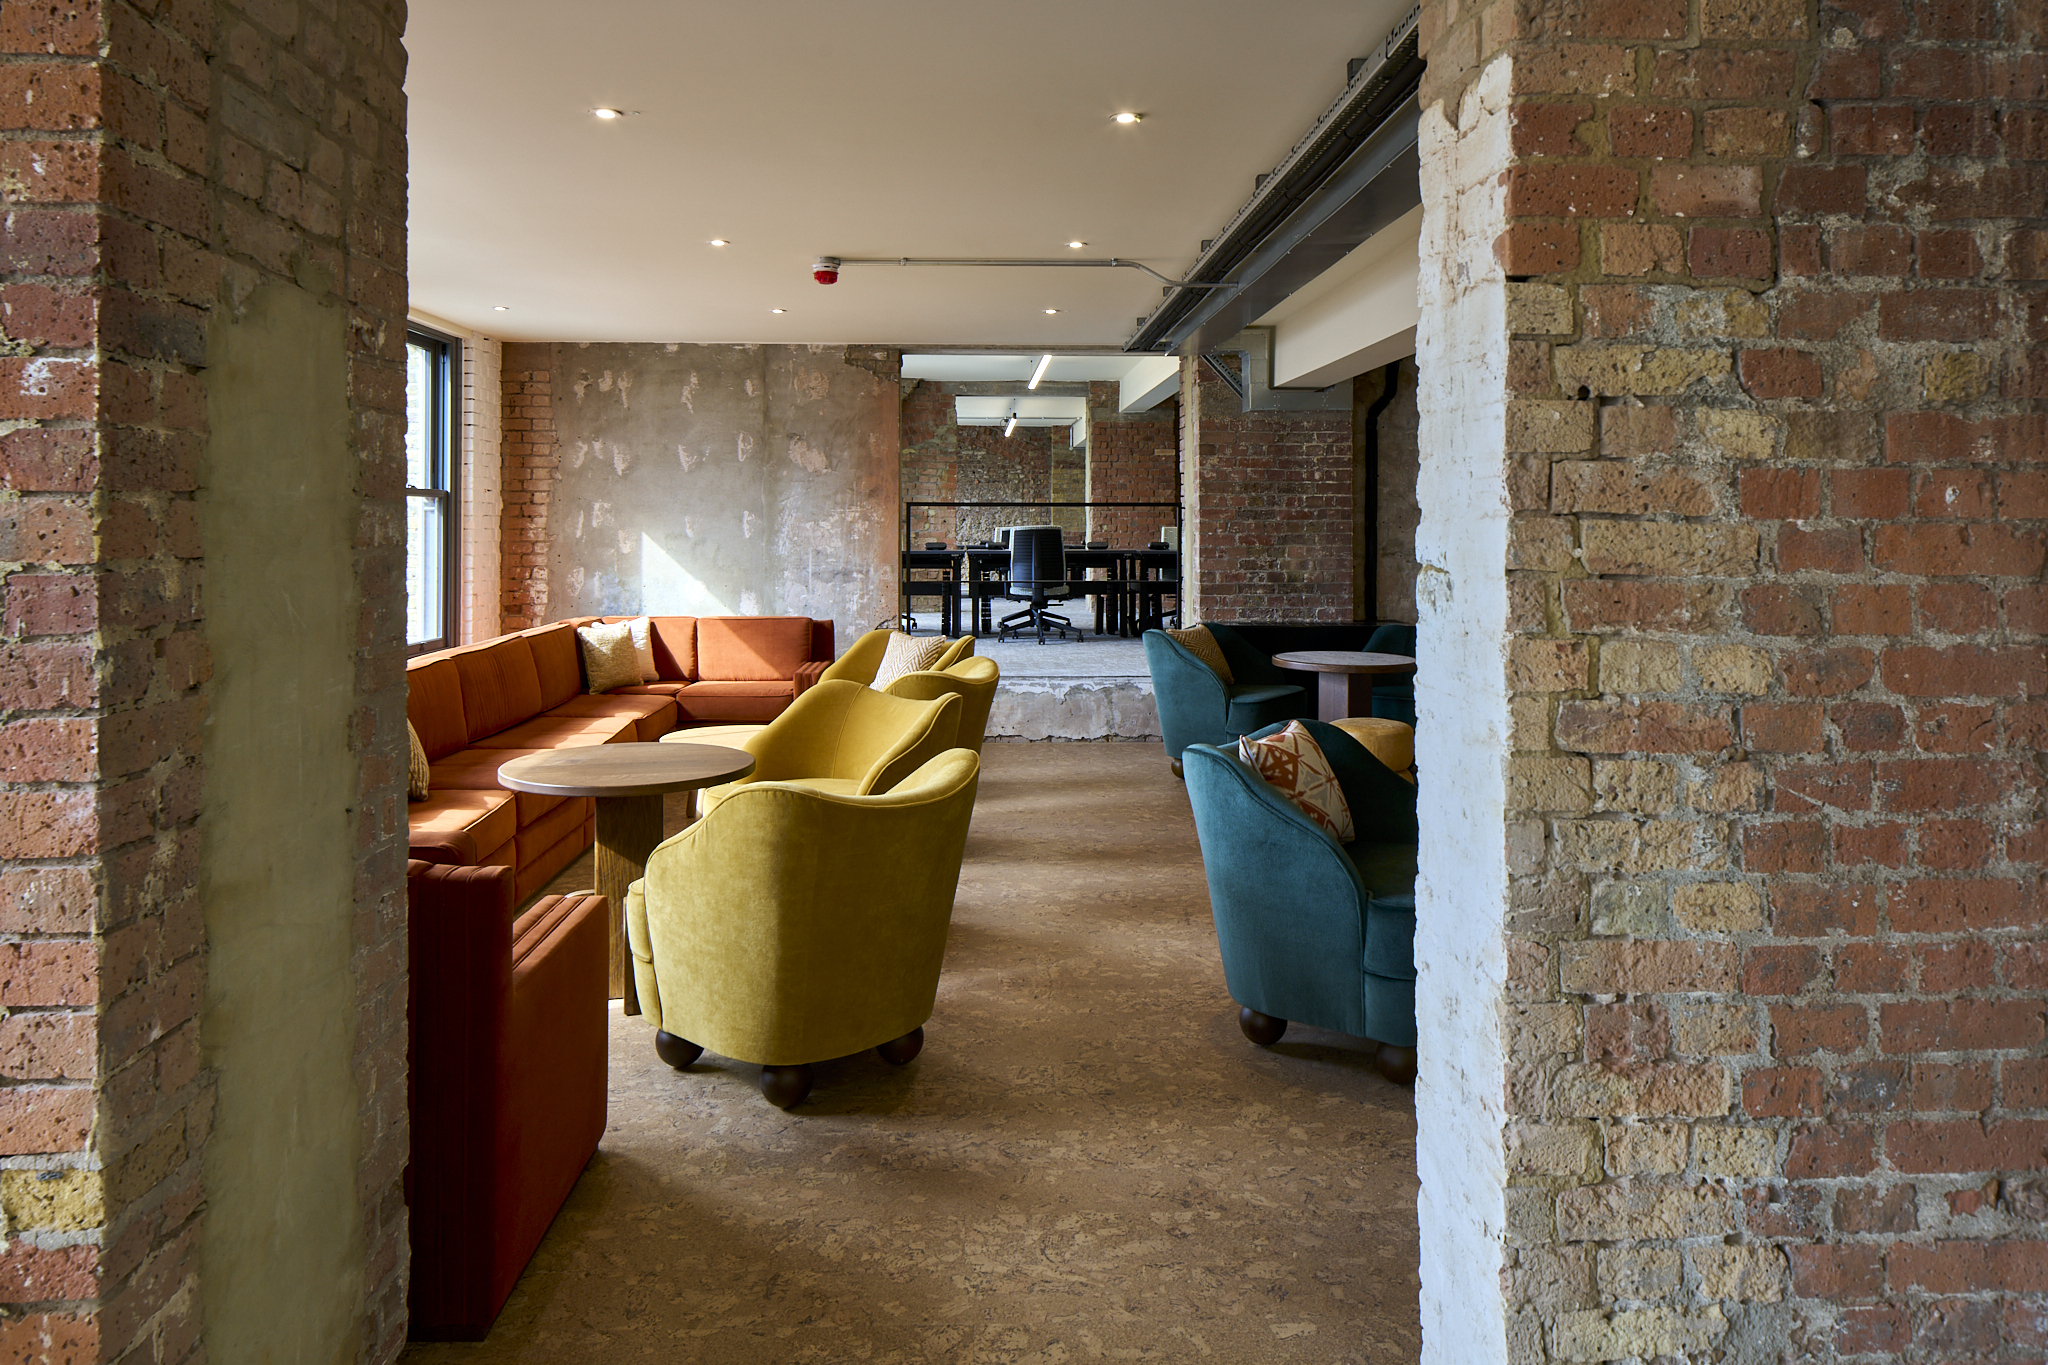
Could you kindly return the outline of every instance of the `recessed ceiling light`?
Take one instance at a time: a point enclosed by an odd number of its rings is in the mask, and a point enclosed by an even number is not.
[[[509,306],[505,305],[494,305],[494,311],[509,311]]]
[[[1084,249],[1087,245],[1086,241],[1077,240],[1067,242],[1067,246],[1071,249]]]
[[[1058,314],[1060,310],[1056,308],[1047,308],[1043,310],[1046,314],[1051,315]]]
[[[1135,112],[1119,112],[1114,117],[1114,122],[1125,125],[1134,124],[1142,120],[1143,115]]]
[[[624,111],[616,108],[606,107],[601,107],[592,110],[593,115],[602,120],[615,120],[624,116]]]
[[[721,239],[710,239],[708,244],[717,247],[723,247],[730,244],[728,240],[720,238]]]
[[[786,313],[786,309],[780,308],[773,308],[770,310],[772,314],[782,314]]]

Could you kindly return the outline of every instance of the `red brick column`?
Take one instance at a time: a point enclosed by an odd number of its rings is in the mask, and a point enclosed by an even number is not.
[[[1510,145],[1498,168],[1508,225],[1497,241],[1456,243],[1474,269],[1505,268],[1504,359],[1512,729],[1506,838],[1506,1351],[1518,1359],[1708,1358],[2039,1359],[2048,1341],[2048,1061],[2044,1061],[2044,776],[2048,414],[2040,347],[2048,338],[2048,79],[2038,6],[1979,0],[1930,5],[1653,0],[1649,3],[1424,9],[1432,73],[1425,99],[1449,118],[1482,87],[1504,94]],[[1472,81],[1495,52],[1505,79]]]
[[[548,619],[548,525],[555,473],[559,465],[553,413],[549,347],[519,342],[505,346],[501,370],[503,479],[501,523],[501,570],[504,584],[502,629],[511,632],[542,624]]]
[[[1348,406],[1342,411],[1242,411],[1239,397],[1204,364],[1194,366],[1195,402],[1183,404],[1184,451],[1192,451],[1189,476],[1195,485],[1188,510],[1193,521],[1192,550],[1183,569],[1189,598],[1186,621],[1349,621],[1353,619],[1353,422]]]
[[[1177,497],[1178,403],[1169,402],[1151,411],[1126,415],[1119,412],[1117,384],[1091,383],[1087,481],[1089,501],[1173,502]],[[1088,539],[1108,541],[1112,546],[1142,546],[1157,538],[1160,527],[1174,523],[1174,509],[1170,507],[1139,509],[1090,509]]]
[[[0,1358],[182,1361],[200,1351],[202,1160],[215,1098],[197,1038],[206,949],[198,880],[207,650],[200,613],[203,556],[196,499],[207,429],[206,340],[211,316],[266,280],[328,280],[355,316],[351,398],[364,496],[355,571],[367,599],[355,677],[358,753],[355,1049],[363,1116],[359,1186],[368,1251],[359,1357],[389,1360],[402,1342],[404,1261],[403,752],[401,485],[404,276],[404,126],[400,21],[384,4],[268,5],[252,23],[232,5],[86,3],[0,5],[0,174],[9,208],[0,231],[0,355],[0,502],[0,750],[8,811],[0,842],[0,1154],[14,1159],[0,1181],[10,1226],[0,1262]],[[285,149],[255,143],[311,118],[323,135]],[[268,104],[279,67],[293,65],[290,107]]]

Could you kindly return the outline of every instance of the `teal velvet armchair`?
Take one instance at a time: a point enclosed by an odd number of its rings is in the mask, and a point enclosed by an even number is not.
[[[1191,744],[1227,745],[1246,734],[1270,725],[1315,715],[1315,696],[1297,681],[1305,675],[1275,668],[1267,655],[1250,645],[1227,625],[1208,625],[1234,676],[1227,685],[1215,671],[1161,630],[1146,630],[1143,641],[1167,754],[1177,776],[1184,774],[1183,751]]]
[[[1185,777],[1203,857],[1228,990],[1240,1007],[1240,1026],[1250,1041],[1266,1047],[1280,1040],[1290,1019],[1379,1042],[1376,1062],[1384,1076],[1404,1084],[1414,1079],[1416,1037],[1413,954],[1417,841],[1416,790],[1340,729],[1317,721],[1304,722],[1329,760],[1352,812],[1357,838],[1342,845],[1235,755],[1235,749],[1194,743],[1183,754]]]

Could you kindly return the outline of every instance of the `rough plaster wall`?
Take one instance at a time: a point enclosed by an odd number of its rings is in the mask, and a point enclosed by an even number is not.
[[[501,375],[502,345],[497,340],[472,333],[463,344],[461,506],[460,521],[462,576],[461,641],[473,642],[501,634],[501,536],[502,532]]]
[[[353,674],[360,602],[350,555],[360,507],[350,435],[348,311],[288,285],[267,285],[250,296],[239,319],[217,321],[210,338],[206,396],[210,429],[199,502],[208,557],[203,606],[214,674],[205,739],[208,760],[202,881],[210,952],[201,1033],[205,1063],[219,1075],[217,1112],[205,1159],[206,1220],[201,1256],[207,1354],[218,1361],[354,1362],[364,1293],[364,1232],[356,1187],[363,1126],[353,1065],[356,994],[351,942],[357,761],[349,743],[355,705],[345,681]]]
[[[1508,892],[1504,823],[1508,713],[1506,675],[1508,512],[1505,477],[1505,281],[1491,248],[1504,223],[1504,195],[1497,171],[1508,159],[1507,61],[1491,65],[1468,90],[1453,125],[1441,103],[1424,111],[1421,134],[1424,217],[1418,341],[1420,428],[1419,620],[1416,739],[1423,860],[1416,893],[1420,1078],[1416,1089],[1424,1360],[1445,1365],[1482,1365],[1507,1359],[1503,1304],[1497,1285],[1506,1221],[1502,1028],[1498,1009],[1506,976],[1503,928]]]
[[[1420,511],[1417,497],[1420,446],[1419,442],[1418,371],[1413,357],[1397,362],[1400,388],[1378,419],[1378,459],[1377,620],[1411,622],[1417,620],[1416,581],[1419,570],[1415,550]]]
[[[548,516],[549,616],[649,611],[688,614],[795,614],[835,620],[842,641],[894,614],[898,531],[898,391],[893,353],[832,347],[582,344],[557,343],[551,359],[557,468]]]

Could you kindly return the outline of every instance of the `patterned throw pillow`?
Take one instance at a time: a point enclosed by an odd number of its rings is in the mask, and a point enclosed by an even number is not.
[[[1352,815],[1330,763],[1309,732],[1296,720],[1280,731],[1261,739],[1240,738],[1240,757],[1315,822],[1344,844],[1357,837]]]
[[[604,693],[618,687],[637,685],[642,681],[638,657],[633,645],[630,626],[624,623],[609,625],[597,624],[578,628],[577,632],[590,694]]]
[[[426,800],[429,796],[430,766],[421,741],[409,720],[407,726],[410,750],[408,780],[408,800]]]
[[[651,682],[660,680],[651,645],[651,618],[644,615],[627,621],[640,672],[640,682]]]
[[[906,674],[930,669],[954,642],[944,636],[914,637],[902,632],[891,631],[884,653],[871,686],[876,690],[885,690],[892,683]]]
[[[1202,624],[1182,629],[1165,630],[1163,633],[1187,649],[1214,672],[1226,686],[1233,684],[1234,678],[1220,646],[1211,632]]]

